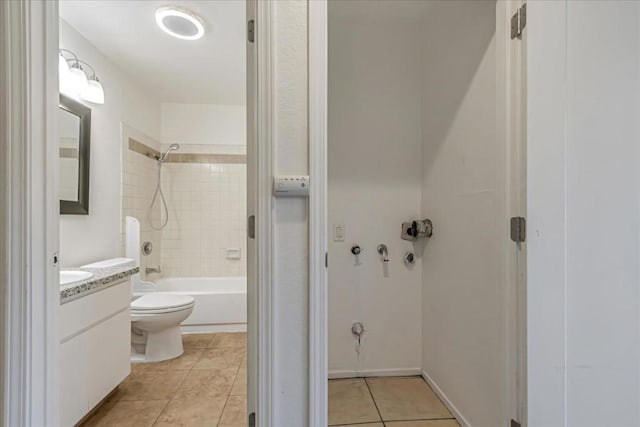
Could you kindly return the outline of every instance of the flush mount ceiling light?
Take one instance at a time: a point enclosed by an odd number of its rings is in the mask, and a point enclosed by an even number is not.
[[[203,20],[196,14],[186,9],[174,6],[162,7],[156,10],[155,15],[157,25],[165,32],[177,38],[185,40],[196,40],[202,37],[205,31]]]

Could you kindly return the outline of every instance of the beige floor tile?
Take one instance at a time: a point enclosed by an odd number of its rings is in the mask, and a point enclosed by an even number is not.
[[[381,415],[384,421],[417,420],[440,418],[452,418],[451,414],[421,377],[382,377],[380,378],[368,378],[367,382]]]
[[[213,338],[209,343],[207,347],[214,348],[246,348],[247,336],[245,332],[238,333],[220,333],[214,334]]]
[[[221,427],[247,427],[247,405],[246,396],[230,396],[228,399],[218,426]]]
[[[143,371],[167,371],[190,370],[199,359],[204,349],[185,349],[183,355],[176,358],[160,362],[152,363],[144,363],[132,364],[132,372]]]
[[[328,401],[329,411],[329,425],[334,425],[360,423],[374,422],[381,421],[364,379],[348,379],[346,380],[335,380],[329,381],[329,397]]]
[[[162,412],[154,427],[166,427],[170,426],[193,427],[213,427],[217,426],[225,404],[225,398],[216,399],[212,398],[199,399],[179,400],[174,399],[169,402]]]
[[[460,427],[456,420],[431,420],[409,421],[386,422],[386,427]]]
[[[110,400],[115,401],[137,401],[160,400],[167,400],[173,397],[176,391],[187,375],[189,371],[169,371],[160,373],[155,371],[141,371],[132,373],[120,386],[118,390]]]
[[[230,369],[194,369],[190,371],[176,392],[174,398],[180,400],[203,398],[219,398],[226,397],[229,393],[238,368],[232,368]]]
[[[247,391],[247,374],[246,357],[241,364],[233,384],[233,386],[230,395],[245,395],[246,397]]]
[[[237,370],[244,357],[244,350],[240,348],[206,348],[202,353],[199,359],[192,368],[195,369],[221,369],[234,368]]]
[[[380,422],[375,422],[377,423],[368,423],[350,424],[346,424],[331,426],[334,427],[384,427],[384,424]]]
[[[166,404],[167,400],[157,400],[153,401],[132,401],[110,402],[105,403],[98,411],[81,426],[83,427],[111,427],[115,426],[122,427],[143,427],[152,426]]]
[[[184,349],[193,349],[206,348],[213,338],[214,334],[208,333],[203,334],[182,334],[183,341],[183,345]]]

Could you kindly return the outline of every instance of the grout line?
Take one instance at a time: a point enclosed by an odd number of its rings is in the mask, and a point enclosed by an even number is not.
[[[226,408],[232,391],[239,372],[242,366],[242,362],[244,361],[244,355],[243,357],[238,365],[233,381],[231,383],[231,387],[230,387],[224,403],[223,408],[220,414],[220,416],[216,425],[216,427],[219,427],[223,417]]]
[[[371,397],[377,412],[379,416],[380,420],[384,425],[384,420],[380,411],[378,407],[377,403],[368,383],[367,379],[365,378],[364,377],[364,381],[368,391]]]
[[[181,386],[182,386],[193,369],[193,366],[195,366],[195,362],[187,371],[186,375],[185,375],[180,383],[176,388],[172,395],[167,401],[160,411],[158,415],[155,419],[152,425],[153,426],[155,426],[158,422],[164,411],[169,404],[175,397],[177,393]]]

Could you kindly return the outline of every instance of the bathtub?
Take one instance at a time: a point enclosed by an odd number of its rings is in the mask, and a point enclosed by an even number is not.
[[[190,333],[221,332],[235,332],[246,331],[247,313],[246,277],[216,277],[190,278],[165,278],[154,280],[156,291],[190,295],[196,300],[192,314],[181,325],[183,332]]]

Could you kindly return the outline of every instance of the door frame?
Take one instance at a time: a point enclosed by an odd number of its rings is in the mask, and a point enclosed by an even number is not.
[[[58,94],[57,62],[58,34],[58,3],[52,2],[10,1],[0,5],[0,27],[3,34],[0,50],[3,65],[0,81],[2,89],[1,111],[0,178],[0,212],[2,239],[0,274],[3,284],[0,309],[2,313],[2,421],[4,425],[39,426],[57,424],[58,416],[58,356],[59,350],[58,327],[59,298],[57,253],[59,220],[57,190],[56,154]]]
[[[273,230],[274,226],[272,186],[274,157],[273,148],[274,116],[273,99],[275,73],[273,59],[274,2],[247,0],[247,22],[254,19],[254,42],[247,42],[247,216],[255,215],[255,239],[248,239],[247,251],[248,345],[248,392],[247,412],[249,417],[255,414],[255,426],[270,427],[273,423],[273,315],[273,257],[274,247]]]
[[[309,100],[309,158],[310,180],[309,221],[309,425],[315,427],[325,427],[328,422],[328,302],[327,276],[328,202],[328,143],[327,139],[328,79],[328,5],[326,0],[313,0],[308,2],[308,34],[309,52],[308,56]]]
[[[328,304],[326,255],[328,231],[327,207],[328,179],[327,137],[328,79],[328,9],[327,0],[308,1],[309,70],[309,141],[311,188],[309,213],[310,217],[309,268],[309,426],[322,427],[327,426],[328,404],[327,386],[328,374],[328,351],[327,324]],[[497,113],[504,123],[496,123],[507,144],[508,165],[507,178],[518,177],[518,181],[507,188],[506,216],[526,216],[526,114],[526,74],[514,76],[511,70],[511,61],[526,61],[526,34],[521,41],[523,49],[515,59],[509,52],[511,40],[501,40],[497,45],[501,71],[508,82],[504,93],[498,93],[504,100],[505,110]],[[513,304],[513,311],[506,314],[507,322],[516,321],[514,329],[505,331],[507,347],[515,349],[506,367],[514,377],[512,383],[506,384],[508,412],[505,416],[520,422],[523,427],[527,425],[526,403],[527,399],[526,356],[527,328],[526,305],[526,243],[513,244],[515,249],[507,255],[506,284],[509,288],[506,298]],[[526,0],[510,0],[504,3],[498,0],[496,4],[497,32],[504,35],[509,35],[509,21],[513,9],[520,6]],[[512,111],[511,92],[518,83],[517,110]],[[523,68],[527,63],[521,62]],[[515,398],[510,394],[517,393]]]

